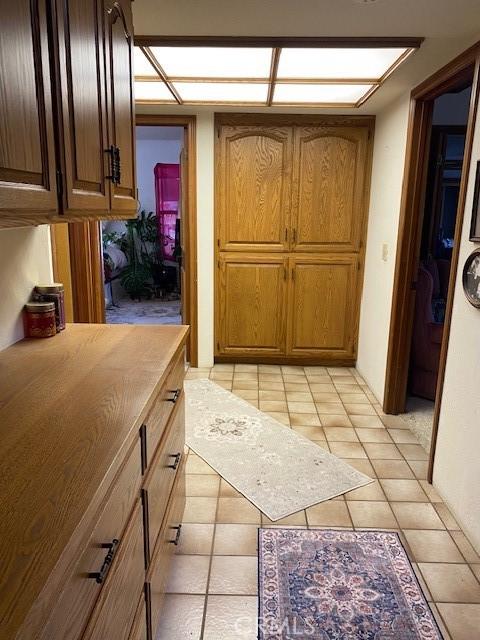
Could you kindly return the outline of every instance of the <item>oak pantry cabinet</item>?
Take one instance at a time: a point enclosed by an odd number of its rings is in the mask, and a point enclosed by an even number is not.
[[[321,116],[314,117],[243,114],[217,114],[216,123],[216,360],[354,364],[356,357],[360,298],[361,294],[374,121],[373,117]]]
[[[2,23],[0,38],[0,113],[0,227],[114,217],[131,217],[136,212],[136,192],[134,162],[134,113],[132,56],[133,32],[130,0],[14,0],[0,0]]]

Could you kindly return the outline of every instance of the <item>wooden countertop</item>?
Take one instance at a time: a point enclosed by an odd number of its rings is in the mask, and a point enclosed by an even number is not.
[[[64,549],[73,549],[81,531],[82,520],[90,505],[100,501],[138,433],[139,428],[169,370],[172,360],[185,343],[188,326],[97,325],[77,324],[67,326],[66,330],[53,338],[37,340],[23,340],[0,353],[0,638],[13,639],[55,566],[61,565]]]

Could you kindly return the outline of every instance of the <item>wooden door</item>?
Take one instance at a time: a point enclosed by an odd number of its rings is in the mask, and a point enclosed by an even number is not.
[[[219,139],[217,198],[217,244],[221,250],[236,251],[278,251],[287,250],[289,245],[288,233],[290,214],[291,184],[292,127],[232,126],[221,126],[218,133]]]
[[[112,147],[112,155],[117,148],[118,152],[120,176],[118,181],[112,182],[111,189],[111,210],[121,212],[130,211],[135,212],[137,208],[135,165],[134,97],[133,92],[133,30],[130,0],[106,0],[105,4],[106,18],[106,63],[108,88],[107,92],[109,124],[109,148]]]
[[[63,160],[65,177],[64,192],[64,208],[69,212],[81,213],[100,210],[109,211],[110,205],[109,180],[107,176],[109,169],[107,153],[107,126],[104,53],[103,0],[63,0],[57,2],[57,13],[59,48],[59,72],[61,79],[61,109],[63,120],[64,151]]]
[[[47,36],[47,13],[45,0],[34,2],[27,0],[16,0],[9,2],[2,2],[0,40],[0,223],[3,214],[17,218],[24,216],[34,223],[41,220],[41,215],[56,213],[58,206],[56,179],[55,148],[50,82],[49,59],[50,54]]]
[[[338,255],[336,256],[307,256],[290,258],[288,338],[287,353],[292,356],[309,356],[327,361],[349,361],[354,356],[358,317],[358,260],[357,256]]]
[[[230,254],[222,254],[219,260],[219,275],[217,319],[217,354],[258,355],[266,354],[273,355],[281,355],[285,353],[285,324],[287,263],[287,258],[283,256],[263,255],[249,256]]]
[[[367,157],[368,128],[362,127],[295,126],[295,132],[292,249],[296,251],[323,252],[355,252],[360,250],[366,210],[365,193],[365,183],[368,166]]]

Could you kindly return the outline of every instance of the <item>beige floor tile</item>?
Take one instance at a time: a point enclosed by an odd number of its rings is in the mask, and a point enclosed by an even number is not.
[[[327,369],[326,367],[318,366],[305,366],[303,371],[307,374],[318,375],[327,375]]]
[[[213,474],[217,475],[215,471],[205,462],[198,456],[190,452],[187,459],[186,468],[186,474]]]
[[[453,540],[447,531],[431,530],[404,530],[404,534],[417,562],[462,562],[463,558]]]
[[[397,445],[385,443],[364,443],[364,447],[366,452],[368,456],[371,460],[375,459],[390,460],[401,460],[402,457],[396,446]]]
[[[444,529],[445,527],[434,508],[430,503],[409,502],[391,502],[390,504],[401,528],[406,529]]]
[[[337,393],[331,392],[313,392],[312,394],[315,402],[320,403],[329,403],[334,402],[340,405],[341,403],[340,397]]]
[[[404,457],[409,461],[424,461],[428,460],[428,455],[424,449],[418,444],[406,444],[398,443],[398,448]]]
[[[220,488],[219,495],[222,497],[243,497],[243,495],[239,492],[231,485],[222,478],[220,484]]]
[[[360,442],[329,442],[330,449],[333,454],[343,458],[366,458],[367,456]]]
[[[381,419],[385,426],[389,428],[407,428],[408,430],[408,425],[406,421],[400,416],[396,415],[381,415]]]
[[[272,400],[260,400],[259,406],[260,410],[264,411],[285,412],[288,410],[286,401]]]
[[[258,369],[258,365],[254,364],[244,364],[238,363],[240,364],[235,364],[234,367],[235,373],[239,372],[246,373],[244,372],[251,373],[257,373]]]
[[[435,488],[429,483],[425,480],[419,480],[420,483],[423,489],[432,503],[443,502],[442,498]]]
[[[379,478],[405,479],[414,478],[414,474],[408,464],[402,460],[372,460],[372,464]]]
[[[428,460],[418,461],[408,459],[408,463],[414,474],[417,479],[426,479],[428,470]]]
[[[259,373],[281,373],[281,366],[279,365],[258,365],[258,369]]]
[[[323,428],[316,426],[293,426],[293,430],[299,434],[314,441],[321,441],[325,442],[326,440],[325,434]]]
[[[476,576],[480,583],[480,564],[472,564],[470,565],[469,565],[472,571]]]
[[[201,594],[206,593],[210,560],[210,556],[192,555],[175,555],[172,559],[171,566],[167,580],[166,593]]]
[[[305,510],[303,510],[293,514],[275,521],[270,520],[266,515],[262,513],[262,527],[268,527],[272,525],[282,525],[289,526],[293,525],[300,526],[307,526]]]
[[[329,375],[333,377],[344,376],[352,376],[352,374],[348,367],[327,367],[327,371]]]
[[[388,503],[384,502],[362,501],[352,501],[346,500],[354,526],[361,528],[397,528],[397,524],[393,513]]]
[[[373,416],[378,417],[374,408],[371,404],[359,403],[344,403],[345,409],[349,415],[362,415]]]
[[[317,414],[307,414],[303,413],[299,414],[295,413],[290,413],[290,422],[292,426],[321,426],[320,420]]]
[[[216,497],[218,494],[220,483],[220,478],[218,475],[206,474],[186,474],[186,496],[207,497]]]
[[[258,602],[256,596],[212,596],[208,595],[203,640],[257,640],[257,628]]]
[[[288,426],[290,426],[290,417],[288,413],[286,412],[268,412],[268,416],[269,415],[283,425]]]
[[[230,497],[220,497],[218,501],[217,522],[222,523],[243,523],[260,524],[260,511],[250,503],[246,498]]]
[[[281,401],[286,402],[286,393],[282,390],[259,390],[258,395],[260,401]]]
[[[230,381],[220,380],[214,380],[211,382],[213,382],[218,386],[219,386],[228,391],[232,391],[232,384]]]
[[[313,402],[312,393],[305,391],[302,392],[298,391],[286,391],[286,397],[288,402],[300,402],[305,403],[303,402],[311,403]]]
[[[368,398],[364,393],[341,393],[340,396],[341,400],[343,403],[366,404],[370,404],[370,400]]]
[[[444,503],[435,503],[434,507],[436,511],[442,520],[448,530],[460,530],[460,527],[448,508]]]
[[[166,594],[163,601],[162,609],[158,631],[155,640],[184,640],[187,638],[190,640],[200,640],[205,600],[205,596],[189,595]]]
[[[428,603],[431,604],[433,599],[427,584],[421,572],[417,563],[413,562],[411,564],[421,588],[422,591]],[[402,544],[404,544],[403,542],[402,540]]]
[[[355,427],[366,428],[382,428],[383,424],[378,416],[361,415],[357,415],[350,414],[349,416],[352,423]]]
[[[355,429],[360,441],[363,443],[391,443],[392,441],[387,430],[383,428],[377,429],[359,428]]]
[[[236,366],[232,363],[215,363],[212,369],[214,370],[221,371],[233,371],[235,367]]]
[[[330,501],[324,502],[306,509],[307,520],[309,526],[317,526],[326,527],[330,526],[351,527],[352,525],[351,521],[345,502],[341,501]]]
[[[443,640],[453,640],[447,629],[441,616],[436,604],[432,602],[428,604],[431,610],[439,628],[443,638]]]
[[[304,402],[294,402],[288,401],[288,410],[290,413],[303,414],[316,414],[316,408],[314,403]]]
[[[187,523],[183,522],[182,525],[180,540],[175,553],[185,555],[211,555],[214,530],[214,524],[203,524]]]
[[[387,430],[395,443],[404,444],[417,444],[418,446],[418,441],[414,434],[410,430],[406,429],[399,429],[391,428]]]
[[[258,400],[259,396],[259,392],[258,389],[237,389],[239,388],[235,389],[234,394],[246,400]],[[262,392],[265,393],[273,393],[271,392]]]
[[[344,495],[347,500],[374,501],[386,501],[386,498],[378,481],[374,482],[349,492]]]
[[[428,499],[419,482],[415,479],[381,479],[380,482],[389,501],[402,502],[400,501],[415,502],[427,502]]]
[[[298,375],[287,375],[283,374],[283,379],[285,383],[305,383],[307,382],[307,378],[304,374]]]
[[[345,462],[359,471],[370,477],[374,479],[376,475],[375,471],[372,465],[368,459],[350,459],[340,458]]]
[[[310,388],[307,382],[302,382],[296,383],[286,382],[285,384],[284,382],[285,391],[292,392],[297,392],[310,393]]]
[[[313,382],[310,380],[309,388],[313,394],[320,393],[333,393],[338,396],[335,386],[329,382]]]
[[[361,392],[362,388],[352,379],[351,383],[338,382],[336,379],[333,379],[335,388],[339,394],[342,393],[357,393]]]
[[[258,381],[254,380],[246,379],[238,379],[238,380],[234,378],[232,389],[234,391],[237,389],[258,389],[259,384]]]
[[[283,390],[284,386],[283,379],[279,376],[274,376],[272,375],[268,376],[268,379],[264,376],[260,374],[259,379],[258,385],[260,389],[271,390]]]
[[[480,605],[476,604],[437,603],[438,609],[444,621],[451,636],[452,640],[478,640],[480,637]]]
[[[215,517],[217,505],[217,498],[207,497],[187,497],[185,509],[184,511],[183,522],[190,523],[211,523],[215,522]]]
[[[214,380],[218,380],[231,381],[233,378],[233,371],[226,371],[214,369],[212,369],[210,373],[210,379],[216,381]]]
[[[218,523],[215,528],[215,535],[213,553],[217,555],[241,555],[243,556],[252,555],[256,556],[257,552],[258,530],[258,526],[253,524],[222,524]]]
[[[464,557],[467,562],[472,563],[476,563],[480,564],[480,558],[479,556],[465,535],[462,531],[458,531],[452,530],[450,533],[454,540]]]
[[[321,424],[325,427],[348,427],[352,426],[350,420],[346,414],[342,415],[334,414],[320,414],[320,418]]]
[[[257,557],[247,556],[230,556],[214,555],[212,559],[208,592],[211,594],[256,595],[258,591]]]
[[[358,442],[359,440],[356,434],[354,429],[349,427],[324,427],[325,436],[328,441],[353,442]]]
[[[247,380],[254,381],[258,382],[258,374],[254,372],[242,372],[244,371],[237,372],[237,370],[235,370],[234,377],[233,376],[234,386],[237,381]]]
[[[299,366],[285,365],[281,365],[281,370],[283,374],[300,375],[304,375],[305,373],[303,366],[297,365]]]
[[[419,567],[435,602],[445,602],[480,603],[480,585],[467,564],[435,563],[420,563]]]
[[[346,413],[342,403],[332,402],[316,402],[316,407],[319,414],[332,415],[342,415]]]

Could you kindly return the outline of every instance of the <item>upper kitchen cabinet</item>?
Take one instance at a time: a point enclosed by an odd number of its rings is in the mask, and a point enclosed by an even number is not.
[[[2,115],[0,119],[0,226],[78,221],[85,219],[129,218],[135,215],[137,207],[134,162],[134,114],[132,57],[133,35],[130,0],[115,2],[108,0],[67,0],[8,3],[1,1],[3,13],[9,26],[0,36],[1,71],[0,104]]]
[[[15,0],[14,2],[1,0],[2,27],[0,31],[0,225],[30,224],[34,221],[56,213],[58,208],[56,176],[54,126],[52,114],[52,104],[46,1]]]

